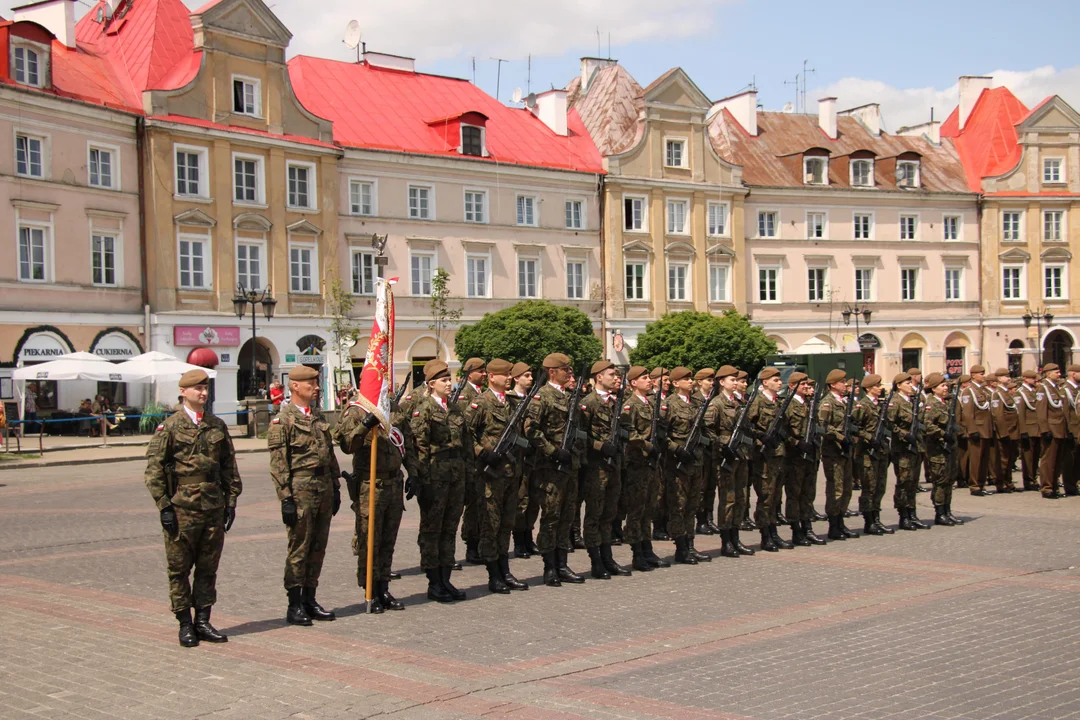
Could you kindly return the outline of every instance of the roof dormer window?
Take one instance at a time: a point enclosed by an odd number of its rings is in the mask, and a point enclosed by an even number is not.
[[[823,156],[804,157],[804,178],[805,184],[816,185],[825,185],[828,181],[828,158]]]
[[[896,179],[898,187],[903,188],[918,188],[920,184],[920,164],[918,161],[909,160],[905,161],[898,161],[896,169]]]
[[[851,161],[851,185],[857,187],[869,187],[873,186],[874,171],[873,168],[873,160],[869,159],[856,159]]]
[[[462,124],[461,129],[461,154],[466,155],[480,157],[485,156],[484,149],[484,129],[480,127]]]
[[[261,82],[257,79],[233,75],[232,81],[233,91],[232,111],[237,114],[241,114],[256,117],[262,117],[261,94]]]
[[[48,48],[19,39],[13,39],[11,49],[11,67],[12,77],[16,83],[33,87],[45,87]]]

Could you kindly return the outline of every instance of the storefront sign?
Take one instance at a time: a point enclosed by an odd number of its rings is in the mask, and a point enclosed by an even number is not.
[[[945,358],[945,372],[950,378],[954,377],[958,377],[963,374],[964,366],[963,356],[959,358]]]
[[[241,342],[239,327],[201,326],[174,326],[174,346],[239,346]]]
[[[61,341],[52,335],[44,333],[37,333],[29,338],[22,347],[18,358],[21,364],[48,362],[71,352]]]
[[[142,353],[132,340],[121,333],[113,332],[102,336],[91,350],[94,355],[112,361],[124,361],[135,357]]]
[[[285,354],[285,364],[294,364],[296,361],[296,354]]]

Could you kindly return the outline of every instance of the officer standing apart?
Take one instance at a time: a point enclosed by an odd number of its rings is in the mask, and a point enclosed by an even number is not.
[[[216,601],[216,576],[224,541],[224,535],[234,523],[237,498],[243,489],[228,428],[222,420],[205,411],[210,389],[207,373],[200,369],[185,373],[179,381],[183,407],[159,425],[148,447],[144,481],[159,511],[165,544],[171,608],[179,623],[179,643],[185,647],[195,647],[202,640],[215,643],[226,642],[227,638],[210,624],[211,607]],[[193,626],[190,610],[195,607],[195,621]],[[188,579],[194,567],[194,586]]]
[[[1047,499],[1059,499],[1064,497],[1058,489],[1058,482],[1062,469],[1062,460],[1066,447],[1068,435],[1066,407],[1067,400],[1061,381],[1061,372],[1059,366],[1050,362],[1043,368],[1044,376],[1041,390],[1037,394],[1037,413],[1042,442],[1042,453],[1039,469],[1040,488],[1042,496]]]
[[[927,454],[929,461],[930,473],[928,478],[932,484],[932,500],[935,510],[935,525],[948,526],[962,525],[963,521],[954,517],[951,512],[951,503],[953,483],[948,473],[948,465],[949,453],[954,452],[954,438],[950,438],[948,397],[949,389],[942,374],[935,372],[926,377],[925,386],[930,394],[926,400],[925,431]]]
[[[289,372],[290,400],[272,421],[267,435],[272,479],[281,505],[282,519],[287,528],[288,546],[284,578],[289,604],[286,620],[290,624],[310,626],[313,620],[333,621],[336,615],[324,609],[316,600],[316,591],[326,551],[331,519],[340,507],[340,471],[328,425],[312,406],[319,393],[319,371],[298,365]]]
[[[778,396],[782,383],[780,372],[776,367],[767,367],[759,375],[762,387],[747,411],[747,421],[759,443],[758,455],[752,466],[751,473],[757,494],[755,521],[761,533],[761,550],[777,553],[781,548],[789,549],[794,546],[779,537],[776,526],[775,509],[775,496],[777,483],[784,466],[785,444],[776,440],[769,444],[764,442],[766,434],[780,410]]]

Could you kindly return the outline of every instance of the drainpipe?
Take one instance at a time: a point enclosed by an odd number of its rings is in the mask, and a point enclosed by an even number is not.
[[[145,172],[146,162],[150,161],[146,156],[146,131],[145,118],[141,116],[136,116],[136,138],[138,162],[137,166],[138,184],[138,206],[141,298],[144,309],[144,351],[151,351],[150,340],[151,336],[150,323],[150,311],[148,281],[147,238],[145,203],[146,201]]]
[[[985,315],[983,302],[984,296],[982,273],[982,260],[983,246],[982,239],[984,200],[980,193],[977,197],[977,226],[979,233],[977,248],[977,266],[979,270],[978,295],[978,315],[980,346],[980,364],[989,367],[989,362],[986,351],[986,336]],[[968,365],[970,369],[970,360]]]
[[[598,207],[599,215],[600,261],[601,307],[601,333],[604,344],[606,357],[607,339],[607,287],[606,268],[607,260],[605,223],[606,197],[603,175],[597,174]]]

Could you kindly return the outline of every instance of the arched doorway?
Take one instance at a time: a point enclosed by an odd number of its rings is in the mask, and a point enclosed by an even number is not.
[[[253,378],[252,371],[252,339],[247,340],[241,348],[238,356],[237,387],[237,401],[253,394],[261,386],[268,389],[274,377],[274,357],[276,352],[272,344],[266,339],[258,336],[255,340],[254,360],[255,364],[255,373]]]
[[[919,333],[912,332],[907,334],[900,343],[901,351],[901,371],[905,372],[913,368],[923,369],[923,353],[929,349],[925,338]]]
[[[863,367],[866,374],[876,374],[876,354],[882,347],[880,339],[875,335],[871,333],[865,333],[859,336],[859,344],[863,357]]]
[[[1049,363],[1056,363],[1064,371],[1072,361],[1073,340],[1071,335],[1064,330],[1059,329],[1048,332],[1043,343],[1043,350],[1042,365],[1044,366]]]
[[[967,353],[971,342],[965,333],[958,331],[948,335],[944,342],[944,351],[945,357],[944,370],[947,378],[957,378],[965,372],[968,361]]]
[[[1016,339],[1010,342],[1008,353],[1008,369],[1012,377],[1018,377],[1022,374],[1023,368],[1023,355],[1026,345],[1024,341],[1020,339]]]

